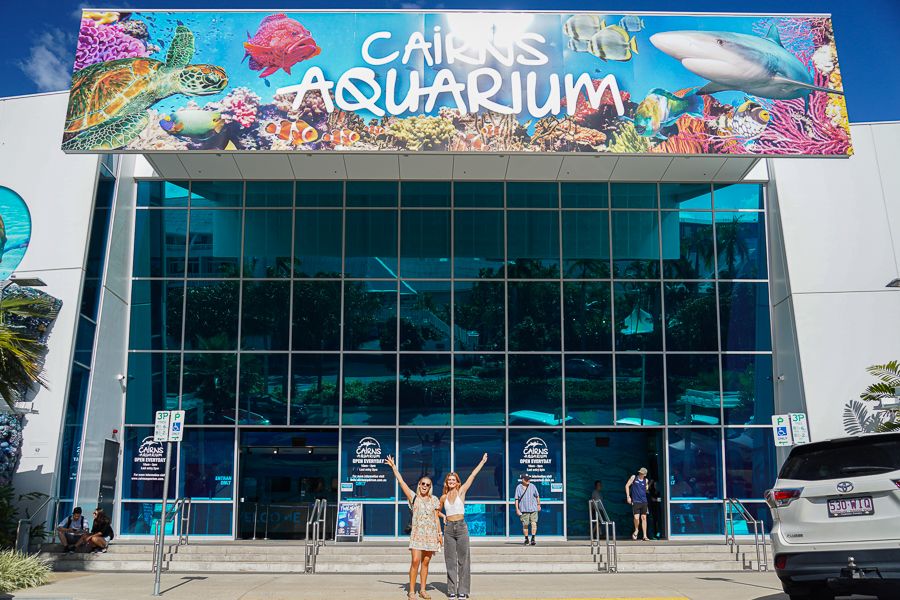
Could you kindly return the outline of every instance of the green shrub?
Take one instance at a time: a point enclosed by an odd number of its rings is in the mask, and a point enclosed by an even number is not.
[[[40,586],[46,583],[49,577],[50,569],[46,561],[35,556],[29,556],[13,550],[0,551],[0,593],[8,593],[18,589]]]

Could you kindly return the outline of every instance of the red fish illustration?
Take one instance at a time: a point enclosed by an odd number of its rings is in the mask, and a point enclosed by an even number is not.
[[[265,17],[253,37],[248,33],[248,41],[243,44],[245,48],[245,59],[249,56],[249,67],[253,70],[261,70],[260,77],[265,78],[281,69],[290,75],[292,66],[301,61],[310,59],[322,52],[308,30],[296,20],[281,13]]]
[[[276,136],[295,145],[314,142],[318,137],[318,131],[303,120],[298,120],[294,122],[283,120],[277,126],[275,122],[268,123],[265,128],[266,133]]]

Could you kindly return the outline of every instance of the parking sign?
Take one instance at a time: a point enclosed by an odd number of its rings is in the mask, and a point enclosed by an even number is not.
[[[183,438],[183,428],[185,411],[181,410],[171,411],[171,418],[169,423],[168,436],[168,441],[173,442],[180,442]]]
[[[780,415],[773,415],[772,418],[774,441],[776,446],[781,447],[788,447],[793,445],[793,439],[791,429],[790,415],[786,414]]]
[[[810,439],[807,415],[804,413],[789,413],[791,424],[790,422],[793,443],[797,445],[809,443]]]
[[[171,411],[156,411],[156,416],[154,430],[154,442],[164,442],[168,441],[170,423]]]

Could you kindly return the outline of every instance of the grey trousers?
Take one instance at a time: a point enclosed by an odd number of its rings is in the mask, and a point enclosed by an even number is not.
[[[470,567],[470,555],[469,534],[467,525],[464,519],[459,521],[446,521],[444,533],[444,551],[448,582],[448,595],[469,595],[471,578]]]

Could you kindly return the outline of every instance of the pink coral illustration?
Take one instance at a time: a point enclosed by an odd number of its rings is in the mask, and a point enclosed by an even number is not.
[[[82,19],[81,24],[74,68],[75,72],[93,64],[121,58],[144,57],[149,56],[149,52],[142,42],[124,32],[120,25],[116,24],[105,25],[91,19]]]
[[[226,122],[236,122],[243,128],[249,128],[256,120],[261,100],[259,96],[248,88],[244,87],[239,87],[232,90],[219,104],[223,112],[223,116]]]

